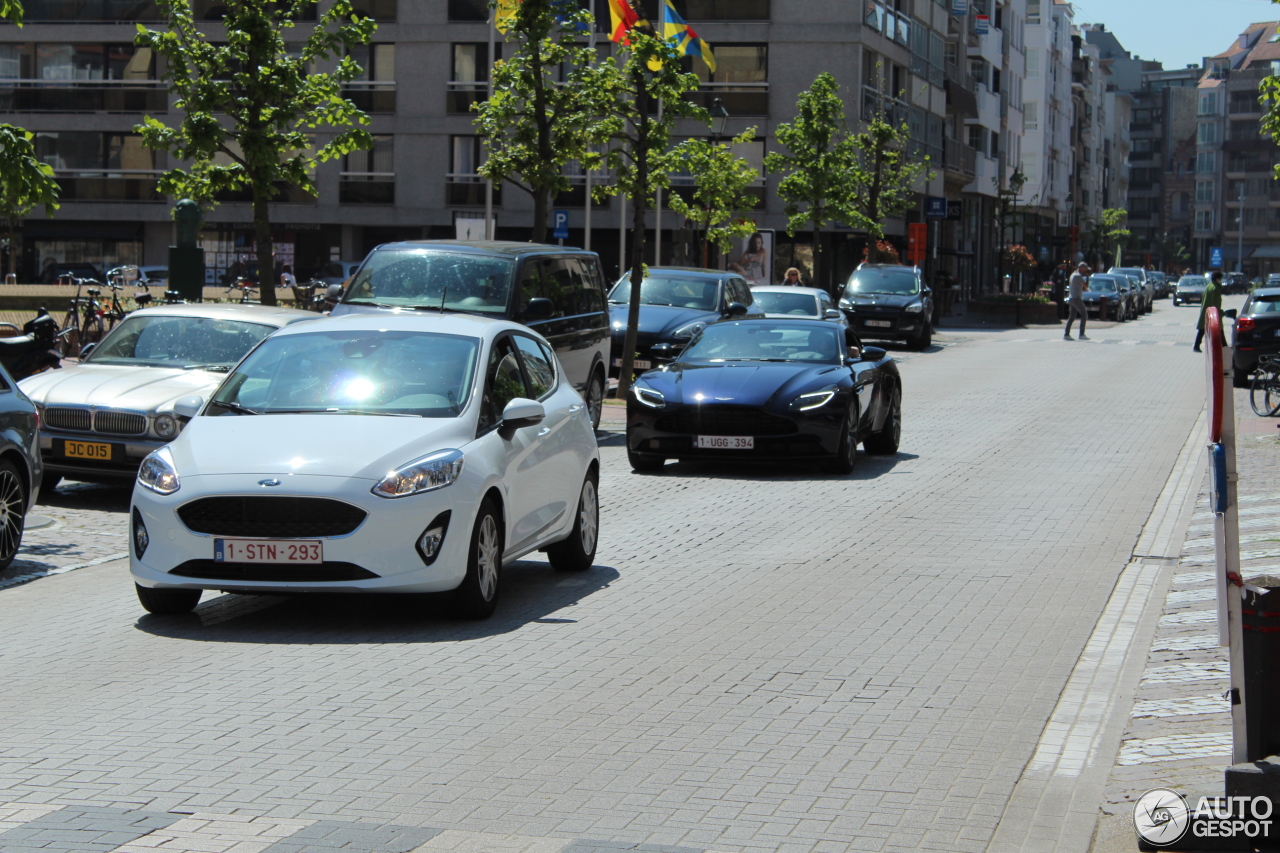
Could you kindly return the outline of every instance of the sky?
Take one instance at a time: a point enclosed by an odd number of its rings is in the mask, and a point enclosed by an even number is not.
[[[1072,0],[1075,23],[1103,23],[1114,33],[1127,51],[1142,58],[1162,61],[1166,69],[1182,68],[1189,64],[1200,65],[1202,57],[1221,53],[1251,22],[1280,21],[1280,6],[1267,0]]]

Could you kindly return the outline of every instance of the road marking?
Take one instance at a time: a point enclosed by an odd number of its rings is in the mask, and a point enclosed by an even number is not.
[[[1117,764],[1124,766],[1224,756],[1230,757],[1232,745],[1232,736],[1230,732],[1182,735],[1129,740],[1123,744]]]
[[[1218,713],[1229,713],[1230,705],[1222,695],[1205,695],[1173,699],[1151,700],[1143,700],[1135,702],[1132,717],[1136,719],[1202,715]]]

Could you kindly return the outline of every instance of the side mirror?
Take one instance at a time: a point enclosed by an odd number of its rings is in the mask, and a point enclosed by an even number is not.
[[[175,401],[173,408],[174,413],[181,418],[190,419],[196,416],[204,405],[204,399],[196,394],[190,396],[182,397]]]
[[[530,300],[521,316],[522,320],[534,321],[545,320],[552,318],[554,311],[554,306],[550,299],[539,297]]]
[[[526,398],[514,398],[508,402],[503,411],[502,418],[502,426],[511,429],[517,429],[537,424],[545,419],[545,410],[542,403]]]
[[[1238,309],[1231,309],[1223,310],[1222,315],[1225,317],[1235,320],[1238,314]]]
[[[725,309],[724,316],[728,318],[736,318],[744,316],[748,313],[747,307],[739,302],[731,302]]]
[[[670,343],[659,343],[651,346],[651,352],[656,358],[669,359],[674,358],[681,349]]]
[[[343,288],[341,284],[330,284],[326,290],[326,298],[335,301],[341,299],[343,292]]]
[[[861,357],[863,361],[880,361],[887,357],[887,351],[881,347],[869,346],[863,347]]]
[[[843,316],[841,311],[833,308],[829,308],[824,310],[824,318],[830,320],[839,320]]]
[[[86,359],[93,351],[97,346],[97,342],[92,342],[83,346],[80,351],[79,356],[80,360]]]
[[[854,362],[860,361],[862,358],[862,351],[860,347],[856,346],[848,346],[846,354],[849,361]]]

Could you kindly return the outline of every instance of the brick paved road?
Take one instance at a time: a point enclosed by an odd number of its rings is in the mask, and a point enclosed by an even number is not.
[[[486,624],[457,623],[432,601],[378,598],[208,596],[194,615],[180,619],[142,616],[121,561],[102,563],[0,589],[0,719],[0,849],[21,842],[51,849],[279,850],[698,851],[983,850],[1202,405],[1202,366],[1187,346],[1195,312],[1162,305],[1148,318],[1118,326],[1091,326],[1093,342],[1064,342],[1058,329],[947,332],[933,353],[902,353],[906,412],[901,454],[893,459],[865,458],[847,479],[814,471],[669,465],[660,476],[631,475],[618,438],[604,441],[602,545],[595,570],[567,578],[532,560],[511,568],[501,611]],[[125,493],[77,486],[40,511],[65,526],[32,532],[26,559],[57,569],[123,551]]]

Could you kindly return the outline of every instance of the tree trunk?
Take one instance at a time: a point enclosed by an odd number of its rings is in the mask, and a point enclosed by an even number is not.
[[[12,274],[16,273],[15,256],[17,251],[16,234],[16,224],[13,217],[9,217],[6,222],[7,228],[8,256],[7,273]]]
[[[549,202],[549,190],[539,188],[533,190],[532,194],[534,206],[532,235],[530,240],[534,243],[547,243],[547,225]]]
[[[264,193],[258,190],[260,182],[254,181],[255,189],[253,207],[256,252],[258,265],[258,279],[260,299],[261,304],[273,306],[277,304],[275,288],[276,284],[272,240],[267,198]]]
[[[649,97],[642,73],[637,73],[633,81],[636,91],[636,106],[639,116],[636,141],[633,151],[636,177],[632,201],[631,289],[627,323],[616,395],[618,399],[626,399],[632,382],[640,303],[641,289],[644,277],[645,225],[644,219],[649,178],[648,149],[648,134],[649,124],[648,105]]]

